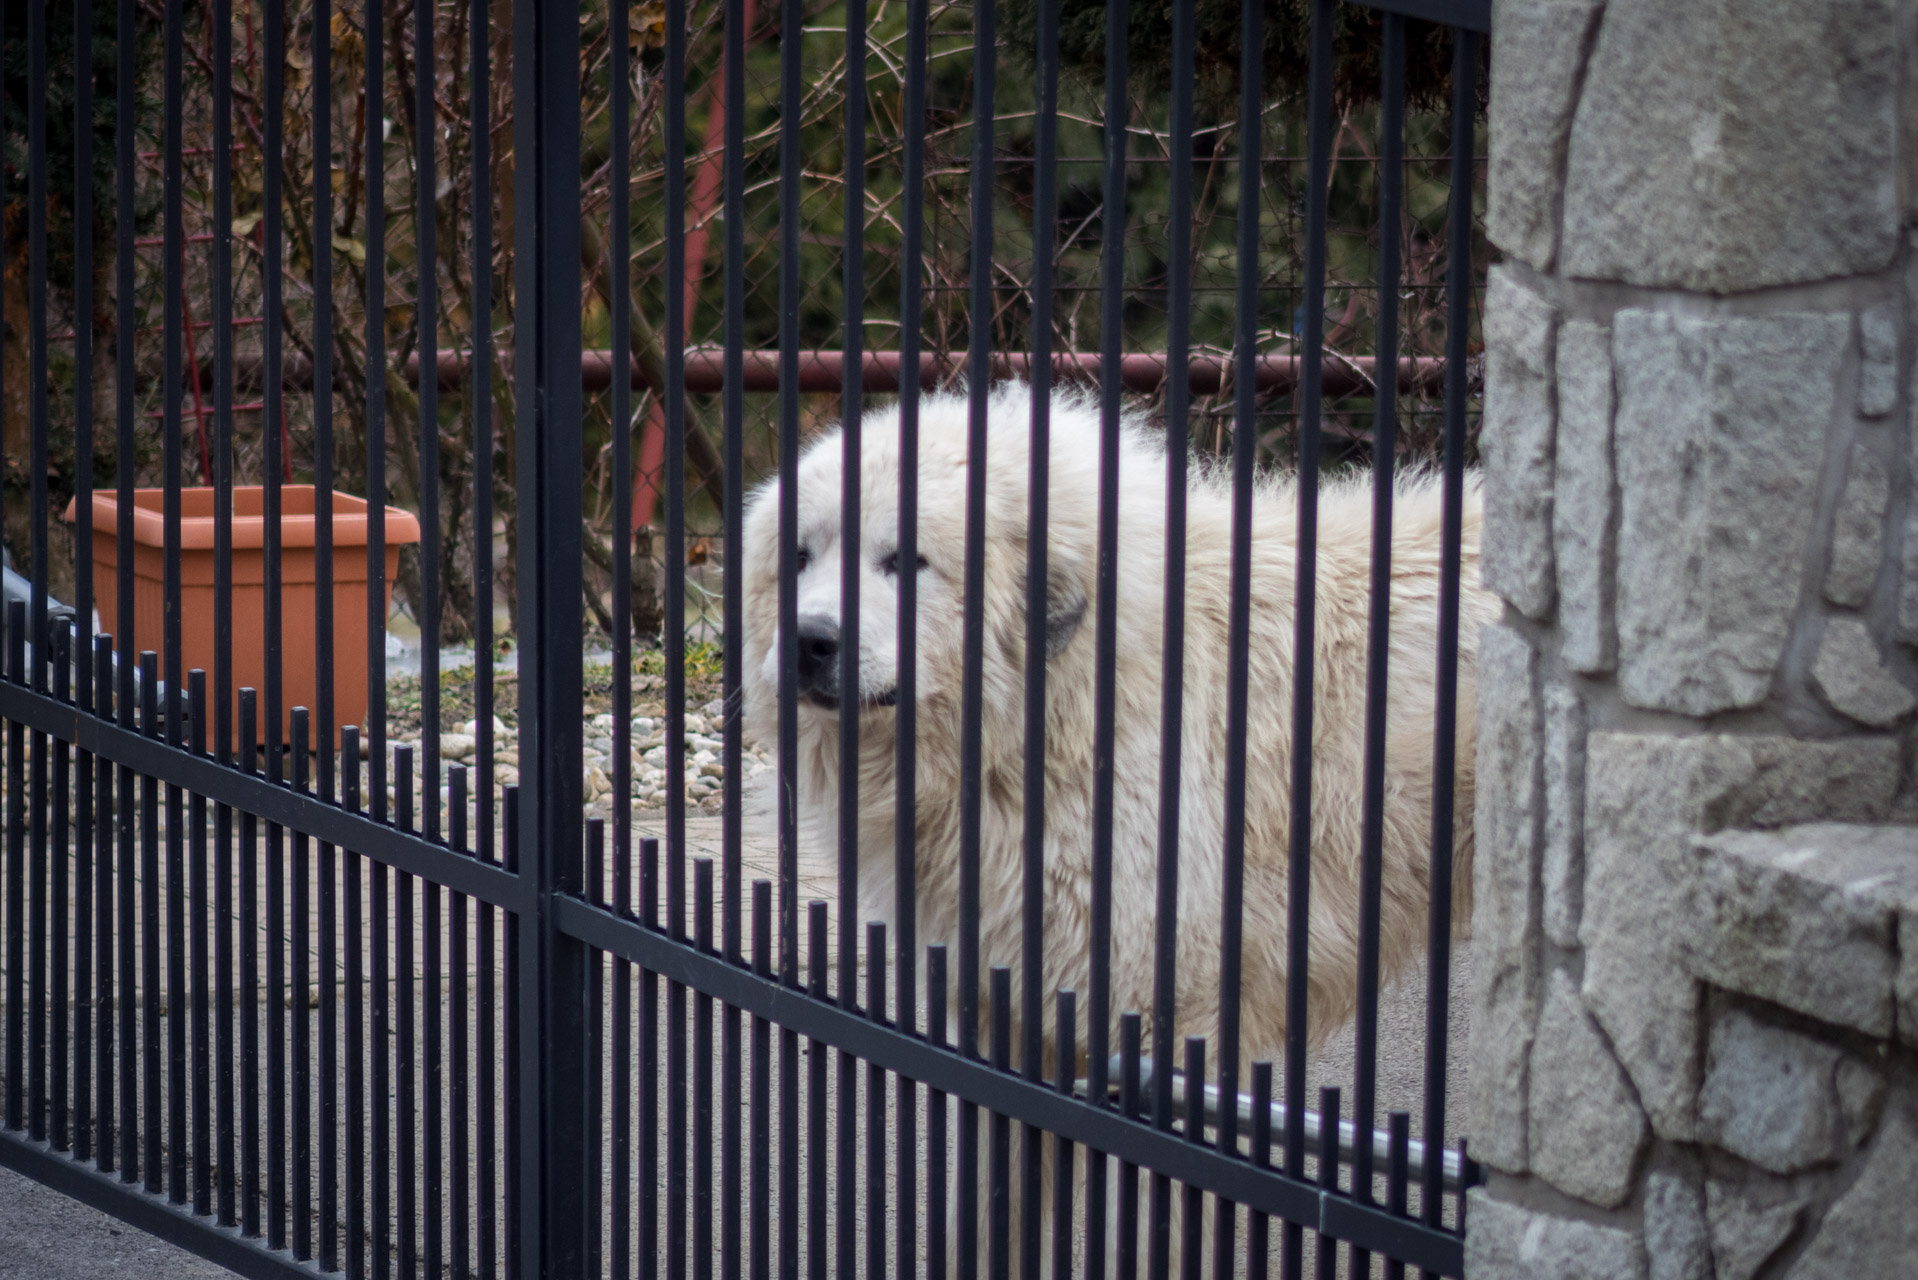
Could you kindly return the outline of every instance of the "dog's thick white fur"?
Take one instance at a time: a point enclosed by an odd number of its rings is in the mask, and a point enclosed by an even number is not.
[[[886,405],[862,418],[859,536],[841,531],[842,439],[836,430],[816,439],[789,473],[756,493],[743,525],[745,681],[749,730],[774,741],[778,667],[778,500],[780,484],[798,482],[798,629],[814,657],[840,620],[841,555],[859,556],[859,909],[866,919],[890,920],[894,905],[897,576],[900,461],[898,409]],[[1088,989],[1094,765],[1094,668],[1101,421],[1095,402],[1063,392],[1050,400],[1043,966],[1048,1078],[1052,1069],[1051,992]],[[1319,490],[1307,1035],[1315,1046],[1356,1009],[1372,487],[1364,477],[1331,481]],[[1128,1010],[1152,1017],[1159,817],[1167,475],[1161,435],[1130,414],[1120,436],[1110,990],[1113,1018]],[[1284,1045],[1296,562],[1296,486],[1290,477],[1266,476],[1254,496],[1243,896],[1229,907],[1243,912],[1242,1063],[1278,1057]],[[1231,510],[1230,475],[1195,461],[1187,486],[1175,1032],[1217,1041],[1223,881]],[[922,400],[918,465],[916,907],[920,941],[958,944],[962,642],[968,405],[963,395]],[[1012,383],[989,395],[986,491],[984,615],[980,959],[1014,971],[1013,1024],[1018,1027],[1022,910],[1026,563],[1031,393]],[[1421,955],[1426,932],[1441,561],[1441,490],[1434,477],[1413,474],[1394,493],[1379,971],[1387,984]],[[1467,493],[1463,527],[1453,920],[1470,920],[1475,662],[1479,627],[1495,615],[1494,599],[1477,587],[1479,507],[1475,484]],[[807,838],[832,844],[838,793],[838,663],[824,660],[803,685],[798,712],[798,808]]]

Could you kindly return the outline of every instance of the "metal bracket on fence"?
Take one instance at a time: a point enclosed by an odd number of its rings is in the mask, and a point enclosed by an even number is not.
[[[1441,1185],[1446,1192],[1459,1193],[1468,1169],[1456,1150],[1444,1150],[1441,1155]],[[1338,1128],[1338,1157],[1342,1165],[1352,1165],[1359,1138],[1355,1124],[1341,1119]],[[1422,1183],[1426,1165],[1425,1143],[1410,1140],[1407,1154],[1408,1181],[1414,1186]],[[1216,1128],[1220,1115],[1220,1092],[1216,1084],[1202,1086],[1202,1114],[1205,1125]],[[1188,1088],[1184,1073],[1174,1070],[1171,1075],[1173,1113],[1183,1119],[1188,1113]],[[1383,1172],[1390,1162],[1390,1135],[1386,1130],[1372,1130],[1374,1168]],[[1305,1141],[1309,1151],[1318,1151],[1324,1123],[1319,1112],[1303,1111]],[[1250,1133],[1256,1102],[1249,1094],[1235,1094],[1237,1123],[1240,1133]],[[1108,1065],[1109,1096],[1118,1097],[1123,1068],[1122,1057],[1113,1054]],[[1287,1124],[1287,1110],[1283,1102],[1270,1103],[1270,1124],[1275,1135],[1283,1132]],[[1154,1078],[1152,1059],[1143,1057],[1139,1061],[1141,1094],[1148,1094]],[[1089,1081],[1082,1079],[1075,1083],[1075,1094],[1088,1096]],[[1476,1185],[1476,1177],[1464,1185]]]

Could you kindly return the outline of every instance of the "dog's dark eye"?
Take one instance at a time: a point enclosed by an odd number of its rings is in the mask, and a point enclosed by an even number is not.
[[[896,576],[899,569],[899,553],[895,550],[884,558],[880,563],[879,567],[882,573],[887,576]],[[920,556],[916,558],[916,569],[922,570],[928,567],[928,562],[925,557]]]
[[[802,546],[796,553],[796,572],[803,573],[809,567],[811,560],[810,550]]]

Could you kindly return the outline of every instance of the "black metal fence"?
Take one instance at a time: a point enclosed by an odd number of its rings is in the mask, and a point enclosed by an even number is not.
[[[616,0],[601,13],[520,1],[454,6],[466,44],[437,49],[434,5],[8,7],[8,173],[27,176],[27,544],[23,574],[8,578],[0,1162],[249,1275],[1400,1275],[1462,1273],[1463,1144],[1448,1150],[1447,1070],[1461,563],[1467,502],[1473,147],[1488,4],[1312,4],[1300,308],[1275,323],[1257,271],[1266,198],[1258,128],[1241,128],[1231,357],[1193,350],[1193,208],[1198,13],[1175,4],[1164,85],[1128,82],[1128,0],[1105,0],[1100,352],[1054,360],[1061,0],[1036,6],[1030,190],[1009,207],[994,152],[995,0],[975,0],[971,57],[971,316],[997,316],[994,218],[1028,217],[1033,477],[1044,477],[1053,383],[1097,376],[1102,441],[1096,546],[1101,568],[1087,632],[1095,671],[1086,990],[1046,991],[1046,662],[1028,663],[1023,694],[1023,836],[984,848],[985,466],[967,471],[963,544],[950,552],[964,607],[958,740],[956,931],[930,937],[915,838],[919,475],[903,466],[894,794],[876,798],[843,766],[834,844],[802,849],[798,613],[802,449],[800,38],[780,43],[777,180],[779,645],[763,838],[746,815],[746,0],[725,0],[722,707],[688,704],[686,317],[666,305],[660,402],[665,429],[662,715],[639,717],[631,540],[613,542],[607,687],[588,691],[581,555],[586,441],[582,258],[634,240],[630,148],[602,146],[611,202],[582,210],[583,147],[628,136],[651,75],[665,90],[665,297],[685,293],[688,8],[665,0],[662,53],[625,36],[652,8]],[[1182,844],[1182,652],[1191,394],[1211,359],[1234,423],[1256,423],[1275,396],[1295,396],[1295,652],[1314,653],[1318,496],[1329,380],[1369,419],[1362,455],[1373,477],[1352,1116],[1338,1088],[1307,1097],[1314,768],[1310,746],[1291,753],[1282,1045],[1240,1044],[1257,430],[1234,430],[1223,842]],[[1168,120],[1163,352],[1168,496],[1156,892],[1151,941],[1113,936],[1119,409],[1126,349],[1128,131],[1136,97]],[[1392,504],[1400,390],[1443,386],[1421,1109],[1377,1124],[1383,807]],[[780,31],[844,28],[842,369],[920,368],[930,33],[952,12],[908,0],[903,13],[781,0]],[[258,353],[264,422],[283,419],[288,246],[307,245],[309,334],[335,335],[336,260],[365,274],[355,358],[376,375],[354,405],[366,507],[336,490],[336,341],[309,340],[313,444],[292,484],[281,432],[258,431],[258,486],[237,469],[236,253],[255,255],[263,294]],[[1343,128],[1377,121],[1376,346],[1367,364],[1326,356],[1327,204],[1334,179],[1335,36],[1342,51],[1376,33],[1377,80]],[[1400,360],[1407,51],[1450,47],[1443,358]],[[494,558],[476,536],[473,665],[459,713],[444,706],[437,579],[444,502],[492,530],[498,482],[486,463],[443,495],[441,448],[465,450],[511,476],[514,661],[492,662]],[[870,23],[903,22],[897,340],[867,352]],[[416,272],[397,330],[384,245],[395,182],[385,144],[363,146],[364,173],[336,173],[338,119],[383,137],[386,69],[411,75],[408,144],[415,261],[437,262],[436,236],[456,222],[473,255],[468,285],[441,297],[441,272]],[[211,484],[187,489],[184,159],[202,140],[211,164]],[[160,485],[137,486],[137,139],[161,115]],[[420,502],[418,718],[399,725],[385,668],[395,540],[413,535],[380,515],[403,469]],[[448,120],[470,131],[470,166],[509,174],[511,277],[495,280],[495,200],[449,209],[435,183]],[[69,396],[74,434],[73,609],[49,595],[54,399]],[[1237,111],[1257,122],[1294,89],[1268,80],[1268,24],[1291,20],[1247,5],[1238,31]],[[1018,968],[980,938],[985,866],[1017,868]],[[1046,485],[1034,488],[1022,566],[1027,634],[1045,634]],[[236,112],[258,130],[260,236],[234,232]],[[967,457],[985,459],[995,327],[973,324]],[[632,311],[612,307],[610,419],[635,422]],[[1212,924],[1182,942],[1181,861],[1203,860],[1222,891]],[[97,421],[89,316],[114,315],[114,440]],[[461,423],[417,432],[417,457],[388,457],[391,397],[417,422],[446,423],[441,384],[466,380]],[[235,37],[256,19],[265,92],[235,104]],[[1116,950],[1150,960],[1148,1007],[1113,1005]],[[1217,990],[1213,1041],[1175,1034],[1195,983]],[[917,456],[920,381],[896,375],[901,453]],[[1315,741],[1314,668],[1293,675],[1293,741]],[[332,102],[333,58],[350,46],[366,86],[358,102]],[[859,919],[860,881],[883,871],[891,919]],[[891,808],[896,846],[861,840],[860,808]],[[856,556],[840,592],[842,634],[861,636]],[[856,424],[871,377],[838,377],[842,421]],[[862,716],[839,716],[838,761],[859,761]],[[632,296],[630,253],[607,254],[610,297]],[[604,43],[604,100],[582,79],[582,48]],[[49,153],[56,99],[72,112],[70,158]],[[309,131],[310,173],[288,175],[289,129]],[[633,433],[607,439],[612,475],[632,475]],[[287,226],[289,182],[310,191],[310,225]],[[661,775],[657,819],[637,811],[636,779]],[[838,651],[839,687],[859,689],[860,645]],[[493,77],[511,71],[511,119],[495,119]],[[607,750],[588,748],[589,710],[606,706]],[[614,486],[613,528],[632,528],[632,496]],[[860,486],[845,486],[842,528],[860,527]]]

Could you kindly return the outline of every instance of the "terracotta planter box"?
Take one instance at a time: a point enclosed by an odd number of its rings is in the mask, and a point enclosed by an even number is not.
[[[317,708],[315,536],[317,522],[313,486],[282,487],[281,551],[282,741],[289,740],[292,707]],[[336,727],[363,723],[367,704],[367,504],[364,499],[335,492],[331,522],[333,545],[333,701]],[[263,488],[237,486],[233,492],[232,547],[232,657],[234,689],[253,687],[264,697],[266,670]],[[215,667],[215,490],[199,487],[181,490],[181,672],[204,669],[212,681]],[[164,644],[164,490],[135,489],[133,519],[134,645],[160,654],[160,670],[166,671]],[[126,652],[117,614],[117,492],[95,492],[92,511],[96,603],[102,626]],[[385,513],[385,607],[381,615],[382,632],[398,566],[399,545],[420,541],[420,527],[414,515],[388,506]],[[74,504],[68,504],[66,519],[75,518]]]

